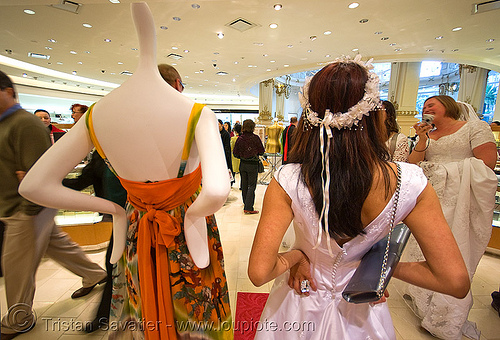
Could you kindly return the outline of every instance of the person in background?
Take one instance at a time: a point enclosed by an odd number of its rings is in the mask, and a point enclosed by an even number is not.
[[[240,159],[240,168],[239,166],[242,194],[242,198],[244,205],[244,214],[256,214],[260,212],[254,209],[255,193],[258,176],[258,168],[259,156],[264,154],[265,150],[259,137],[253,133],[255,128],[255,123],[250,119],[248,119],[243,122],[242,133],[238,138],[235,143],[233,154],[235,157]]]
[[[241,128],[242,130],[241,124],[237,123],[236,122],[233,128],[233,136],[232,136],[230,141],[231,145],[231,152],[232,164],[233,172],[235,173],[239,173],[240,160],[234,156],[233,152],[236,141],[241,134]],[[241,186],[240,184],[240,188],[241,190]]]
[[[492,131],[486,122],[480,120],[470,105],[460,105],[450,96],[441,95],[429,97],[424,103],[422,113],[434,116],[432,126],[424,121],[413,126],[418,136],[417,142],[409,157],[409,161],[420,166],[434,188],[440,201],[443,212],[464,258],[471,281],[491,236],[493,212],[497,185],[497,179],[493,170],[497,157],[496,146]],[[422,320],[421,325],[435,336],[444,339],[459,339],[464,335],[473,339],[479,339],[480,332],[473,323],[466,319],[474,301],[470,292],[465,299],[458,299],[410,285],[407,290],[408,297],[412,298],[412,308],[418,317]],[[411,237],[406,250],[409,260],[416,261],[425,259]],[[460,121],[459,117],[468,117],[468,121]]]
[[[391,161],[396,162],[408,162],[409,151],[409,147],[408,138],[404,134],[400,133],[400,128],[396,120],[396,111],[393,104],[389,101],[383,101],[382,106],[385,111],[386,116],[385,123],[387,134],[386,146],[388,147],[390,156],[391,156]]]
[[[282,164],[287,164],[288,162],[288,156],[292,147],[293,143],[293,133],[297,125],[297,117],[294,116],[290,118],[290,125],[285,128],[282,134],[281,140],[283,149],[283,153]]]
[[[59,133],[59,139],[65,132],[65,131],[58,128],[51,124],[51,120],[49,112],[43,109],[37,109],[34,113],[35,115],[41,119],[43,124],[48,128],[50,136],[51,142],[53,145],[55,141],[54,134],[55,133]]]
[[[227,122],[224,122],[224,128],[230,135],[230,137],[233,137],[234,134],[232,129],[231,128],[231,123],[229,121],[225,121]]]
[[[355,58],[343,57],[324,67],[305,85],[301,105],[304,109],[298,125],[289,162],[276,172],[265,193],[262,213],[255,236],[249,260],[248,273],[250,280],[258,287],[274,279],[274,284],[261,317],[261,322],[281,324],[287,323],[314,326],[284,333],[258,330],[255,339],[338,339],[347,340],[374,339],[395,340],[396,336],[387,303],[349,303],[342,298],[342,293],[366,252],[389,232],[391,213],[396,200],[396,189],[398,181],[400,186],[394,225],[404,220],[425,251],[426,261],[409,263],[399,263],[394,272],[394,277],[423,287],[459,297],[465,296],[469,289],[469,279],[457,245],[443,216],[435,193],[419,167],[410,164],[390,162],[385,140],[384,114],[380,107],[377,74],[368,71],[373,67],[370,62],[363,63],[359,55]],[[292,221],[297,237],[292,250],[279,254],[281,239]]]
[[[64,267],[82,278],[82,287],[75,292],[88,289],[92,290],[96,285],[104,282],[106,273],[100,266],[90,261],[79,246],[53,222],[56,210],[42,207],[23,198],[18,192],[18,188],[26,173],[38,159],[51,145],[47,130],[38,117],[26,111],[17,103],[12,81],[6,74],[0,71],[0,179],[0,218],[5,225],[2,264],[4,275],[8,312],[2,320],[1,331],[1,340],[11,339],[32,329],[36,321],[32,309],[35,287],[35,274],[42,257],[46,254]]]
[[[231,173],[232,178],[231,185],[234,183],[234,174],[232,166],[231,149],[231,138],[229,132],[225,130],[222,120],[218,119],[219,129],[220,134],[223,147],[226,160],[227,167],[228,169]]]
[[[88,109],[88,106],[81,104],[73,104],[70,109],[71,109],[72,113],[71,116],[74,120],[75,125],[78,121],[85,113]]]
[[[184,89],[184,85],[182,81],[181,77],[177,70],[172,66],[168,64],[159,64],[158,67],[160,74],[165,81],[171,86],[179,92],[182,93]]]

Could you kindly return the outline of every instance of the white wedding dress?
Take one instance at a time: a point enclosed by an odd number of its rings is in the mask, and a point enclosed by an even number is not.
[[[296,236],[293,248],[302,250],[310,259],[312,275],[317,285],[317,291],[311,291],[309,296],[299,295],[287,285],[289,271],[276,278],[260,320],[255,339],[341,339],[345,340],[378,339],[388,340],[396,338],[387,302],[375,305],[347,303],[341,294],[363,256],[372,245],[384,237],[389,232],[389,214],[393,206],[393,197],[382,212],[365,228],[366,234],[358,236],[339,247],[332,238],[331,243],[333,257],[329,253],[325,239],[329,236],[323,233],[322,242],[318,249],[313,249],[318,237],[318,216],[308,190],[301,178],[300,164],[289,164],[280,168],[275,174],[275,178],[291,198],[294,217],[293,223]],[[400,196],[396,216],[395,224],[404,219],[414,207],[418,196],[428,183],[420,167],[400,162],[402,172]]]
[[[424,161],[419,164],[433,186],[439,198],[446,219],[458,244],[468,270],[471,281],[480,260],[490,239],[492,228],[492,221],[497,179],[493,171],[480,160],[474,157],[472,150],[482,144],[495,141],[490,128],[486,122],[477,120],[470,120],[456,132],[435,140],[431,139]],[[479,339],[480,333],[472,322],[467,322],[467,316],[473,303],[471,292],[463,300],[410,285],[405,292],[412,298],[411,306],[417,316],[422,319],[421,325],[435,336],[444,339],[461,339],[463,334],[473,339]],[[416,261],[423,260],[423,256],[413,236],[406,247],[403,261]]]

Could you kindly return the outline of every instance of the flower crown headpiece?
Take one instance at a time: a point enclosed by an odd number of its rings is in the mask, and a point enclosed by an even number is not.
[[[364,115],[368,116],[370,112],[382,106],[379,97],[379,78],[374,72],[370,72],[373,67],[372,63],[373,59],[369,60],[365,63],[361,61],[361,55],[358,54],[353,60],[350,56],[343,56],[337,59],[332,63],[355,63],[366,69],[368,73],[368,79],[365,85],[364,94],[363,98],[346,112],[331,113],[329,109],[326,110],[323,119],[319,118],[317,113],[311,109],[308,97],[309,84],[311,79],[307,79],[301,93],[299,93],[299,98],[301,105],[304,109],[304,118],[305,128],[310,127],[320,127],[320,150],[322,157],[322,174],[321,178],[322,182],[323,202],[319,220],[324,226],[318,233],[317,242],[313,249],[316,249],[321,243],[322,235],[324,231],[327,236],[326,238],[327,246],[330,256],[334,256],[331,246],[330,236],[328,238],[328,226],[330,199],[329,195],[330,179],[330,168],[329,164],[330,140],[333,136],[332,132],[332,128],[342,129],[356,127]],[[325,144],[324,131],[326,131],[328,137]]]
[[[365,63],[361,61],[361,55],[357,54],[353,59],[349,56],[345,56],[335,59],[334,63],[355,63],[365,68],[368,72],[368,79],[365,85],[364,94],[363,98],[346,112],[331,113],[329,109],[326,110],[323,119],[319,118],[317,113],[311,109],[308,96],[308,92],[311,78],[307,79],[299,96],[300,105],[305,109],[304,114],[305,123],[310,126],[324,126],[327,130],[329,138],[331,134],[330,128],[335,128],[339,129],[350,128],[357,125],[364,115],[368,116],[370,111],[374,110],[381,107],[381,103],[379,97],[379,77],[374,72],[370,72],[373,67],[372,63],[373,59],[369,60]]]

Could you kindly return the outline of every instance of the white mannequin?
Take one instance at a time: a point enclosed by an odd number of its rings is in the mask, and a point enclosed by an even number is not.
[[[140,45],[140,57],[137,69],[131,78],[99,101],[94,107],[93,118],[95,133],[107,157],[120,177],[138,182],[167,180],[177,176],[189,116],[194,103],[174,89],[161,78],[156,64],[156,37],[152,15],[146,3],[132,3],[131,7]],[[127,227],[127,222],[124,209],[111,201],[91,196],[63,187],[61,181],[93,148],[84,119],[81,119],[61,140],[49,149],[32,168],[21,183],[19,191],[22,196],[38,204],[48,207],[73,210],[96,211],[113,215],[113,225],[114,245],[110,262],[116,263],[124,251]],[[215,114],[206,107],[202,111],[195,133],[195,138],[184,174],[193,172],[201,161],[203,190],[185,214],[184,231],[188,247],[195,264],[200,268],[209,266],[208,240],[205,217],[214,213],[223,205],[230,191],[230,183]]]

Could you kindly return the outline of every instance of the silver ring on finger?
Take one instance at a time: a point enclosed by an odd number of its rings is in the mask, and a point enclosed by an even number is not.
[[[301,282],[300,289],[301,293],[309,293],[310,289],[310,284],[309,280],[302,280]]]

